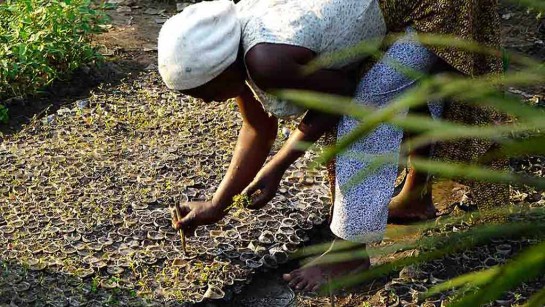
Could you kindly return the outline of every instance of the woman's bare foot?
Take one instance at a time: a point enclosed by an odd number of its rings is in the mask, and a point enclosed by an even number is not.
[[[436,210],[433,203],[432,196],[432,186],[427,177],[427,174],[417,172],[413,169],[410,169],[400,193],[391,200],[389,207],[388,222],[396,224],[404,224],[422,221],[434,218],[436,217]]]
[[[360,245],[347,249],[340,250],[334,247],[343,240],[337,239],[332,244],[330,248],[324,253],[303,267],[292,271],[288,274],[283,274],[283,278],[293,289],[309,292],[315,292],[328,283],[328,281],[360,272],[369,269],[370,265],[370,261],[365,251],[365,245]],[[331,259],[338,255],[339,258],[344,257],[351,254],[354,255],[349,260],[340,262],[331,262]]]
[[[405,224],[428,220],[436,217],[436,210],[433,203],[431,193],[426,193],[422,195],[411,195],[411,193],[402,191],[402,192],[392,199],[389,205],[388,222],[396,224]]]

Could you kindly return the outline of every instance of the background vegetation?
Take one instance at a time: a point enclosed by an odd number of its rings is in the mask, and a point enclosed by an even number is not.
[[[56,79],[61,78],[82,65],[92,63],[102,59],[101,55],[90,43],[91,35],[101,32],[101,25],[107,22],[107,17],[102,11],[92,8],[91,0],[8,0],[0,5],[0,99],[4,99],[17,96],[24,96],[36,93]],[[0,121],[5,120],[0,113]]]

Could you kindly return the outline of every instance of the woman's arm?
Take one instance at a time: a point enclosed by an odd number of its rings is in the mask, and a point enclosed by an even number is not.
[[[249,50],[246,56],[246,62],[249,73],[253,81],[261,88],[265,90],[280,89],[297,89],[308,90],[325,93],[344,96],[353,96],[358,82],[357,75],[351,73],[347,73],[348,69],[337,70],[331,69],[321,69],[309,74],[303,74],[305,66],[311,61],[316,58],[316,54],[312,51],[306,48],[287,45],[262,43],[255,46]],[[353,64],[349,67],[358,67]]]
[[[282,170],[284,171],[302,155],[306,152],[298,145],[302,143],[314,143],[326,132],[332,129],[336,124],[338,120],[338,116],[312,111],[308,111],[300,123],[297,130],[295,131],[269,163],[274,164]]]
[[[352,97],[357,84],[357,79],[342,70],[334,70],[322,69],[307,75],[302,73],[305,64],[315,58],[315,53],[305,48],[284,45],[266,44],[260,44],[251,49],[248,53],[246,60],[251,77],[258,86],[264,89],[301,89]],[[252,207],[258,208],[264,205],[274,196],[279,181],[286,169],[306,151],[300,149],[297,145],[302,142],[313,143],[337,124],[339,117],[335,115],[310,110],[304,117],[297,129],[274,157],[258,174],[255,179],[244,192],[251,196],[255,191],[260,190],[261,194],[253,199]]]
[[[276,138],[277,132],[277,119],[268,115],[263,109],[260,103],[255,99],[253,94],[247,86],[242,95],[236,99],[243,118],[243,123],[229,168],[214,196],[212,202],[215,206],[223,209],[231,204],[233,196],[239,194],[253,179],[264,163]]]
[[[177,212],[173,219],[173,224],[176,229],[182,229],[190,236],[197,226],[216,223],[226,215],[226,209],[232,202],[232,198],[243,190],[254,178],[266,159],[274,142],[277,132],[277,119],[268,115],[263,109],[261,105],[254,97],[250,89],[246,87],[243,93],[236,99],[243,118],[243,122],[231,162],[225,176],[211,201],[203,202],[187,202],[176,207]]]
[[[266,90],[275,89],[301,89],[343,96],[353,96],[359,79],[343,70],[320,69],[311,74],[303,74],[303,67],[316,57],[314,52],[306,48],[294,46],[274,44],[258,44],[248,52],[246,60],[251,77],[258,86]],[[294,149],[294,144],[300,141],[309,142],[314,142],[337,123],[338,116],[310,110],[303,119],[296,131],[277,155],[282,156],[282,160],[290,164],[303,152]]]
[[[251,196],[252,201],[249,208],[257,209],[262,207],[268,203],[275,195],[283,175],[289,166],[299,158],[306,151],[297,146],[301,142],[308,142],[313,143],[328,130],[332,128],[337,122],[337,117],[331,115],[309,111],[305,116],[297,129],[290,137],[280,150],[259,172],[254,179],[242,193]],[[260,193],[253,194],[258,191]]]

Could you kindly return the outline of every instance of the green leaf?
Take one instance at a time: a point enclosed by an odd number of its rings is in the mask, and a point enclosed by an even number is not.
[[[376,39],[374,40],[367,40],[351,48],[347,48],[340,51],[320,55],[316,60],[314,60],[307,65],[304,71],[306,73],[311,73],[315,71],[325,67],[329,67],[337,63],[343,62],[351,62],[366,56],[370,55],[377,58],[381,55],[380,48],[383,44],[382,39]]]
[[[501,267],[492,281],[473,294],[468,295],[457,301],[449,305],[453,307],[474,306],[479,306],[497,298],[507,291],[521,284],[522,282],[530,280],[545,273],[545,242],[527,249],[509,263]]]
[[[330,160],[360,138],[364,137],[382,123],[394,120],[401,111],[424,104],[428,101],[436,101],[455,97],[460,100],[474,103],[479,102],[492,105],[500,110],[508,109],[520,116],[524,116],[523,121],[537,123],[541,114],[530,107],[521,106],[519,101],[500,99],[498,95],[494,95],[495,90],[493,85],[501,82],[517,84],[523,84],[545,80],[544,75],[529,74],[512,74],[501,77],[493,76],[472,79],[451,77],[440,77],[427,79],[418,86],[407,91],[382,109],[372,111],[370,107],[358,109],[353,103],[349,103],[346,98],[342,98],[324,95],[320,96],[305,92],[291,90],[281,91],[275,94],[281,98],[289,100],[299,105],[309,108],[314,108],[323,112],[344,113],[355,115],[363,122],[350,133],[340,140],[334,148],[327,148],[318,162],[323,163]],[[483,95],[490,98],[482,100]],[[454,138],[451,131],[450,138]]]
[[[541,0],[516,0],[518,1],[511,0],[512,2],[517,4],[518,5],[524,5],[524,6],[532,8],[541,10],[545,10],[545,1]]]
[[[429,46],[456,48],[462,50],[470,51],[470,52],[509,59],[509,63],[514,63],[521,64],[526,67],[535,67],[540,65],[541,63],[529,57],[514,53],[504,49],[500,50],[482,45],[470,40],[465,40],[455,36],[447,35],[419,33],[418,36],[419,41]],[[307,65],[306,72],[312,72],[318,69],[328,67],[337,63],[342,63],[359,58],[363,56],[371,56],[376,59],[380,59],[381,53],[378,51],[381,46],[389,46],[396,42],[401,37],[406,33],[393,33],[388,35],[382,40],[370,40],[364,41],[355,46],[333,53],[322,55]],[[531,0],[523,0],[526,2],[534,2]]]
[[[526,304],[522,307],[541,307],[545,306],[545,288],[543,288],[531,297],[530,298]]]
[[[511,142],[507,142],[503,143],[502,148],[493,156],[508,156],[513,157],[531,154],[539,155],[545,152],[545,136],[541,135],[537,135],[535,136],[531,136],[527,139],[517,140],[512,140]]]
[[[99,28],[98,26],[108,20],[104,13],[90,10],[91,1],[85,0],[22,0],[20,1],[7,1],[0,6],[0,59],[7,59],[10,63],[14,63],[13,69],[2,70],[0,78],[0,99],[17,95],[23,95],[36,93],[36,89],[48,84],[56,78],[65,76],[76,67],[103,59],[89,43],[89,34]]]
[[[445,178],[461,178],[494,183],[516,183],[525,184],[539,188],[545,188],[545,178],[536,177],[516,174],[508,171],[499,171],[485,168],[480,166],[457,163],[452,163],[436,161],[418,158],[412,158],[411,163],[415,169],[428,172],[439,175]]]
[[[511,184],[526,184],[538,188],[545,188],[545,178],[517,174],[512,172],[495,170],[481,166],[449,162],[438,161],[427,159],[411,157],[411,166],[416,170],[448,179],[463,179],[474,180],[484,182]],[[340,189],[347,191],[387,164],[397,163],[399,157],[397,154],[367,155],[355,152],[345,152],[340,155],[348,155],[351,159],[355,159],[367,162],[368,166],[356,172]]]
[[[7,124],[9,121],[9,116],[8,112],[9,112],[8,108],[3,105],[0,105],[0,123]]]
[[[516,223],[479,226],[466,232],[458,233],[453,233],[446,237],[427,237],[419,239],[413,248],[428,250],[415,257],[407,257],[373,267],[368,271],[334,280],[330,289],[338,289],[353,286],[380,277],[384,276],[409,265],[416,264],[440,258],[453,253],[481,244],[488,242],[494,238],[514,238],[524,236],[530,236],[545,232],[545,222],[540,221],[533,223]],[[372,255],[371,250],[368,254]]]
[[[495,278],[500,269],[497,265],[488,269],[471,273],[465,274],[444,282],[440,284],[435,286],[425,293],[424,297],[429,297],[441,292],[466,285],[476,286],[480,286],[488,283],[494,278]]]

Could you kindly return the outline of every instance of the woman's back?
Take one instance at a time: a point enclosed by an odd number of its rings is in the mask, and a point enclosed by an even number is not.
[[[242,27],[242,42],[245,53],[258,43],[272,43],[293,45],[307,48],[319,54],[337,51],[356,45],[363,41],[372,39],[381,38],[386,34],[386,27],[377,0],[331,0],[319,1],[297,0],[242,0],[236,5]]]
[[[318,55],[342,50],[351,47],[368,40],[382,39],[386,32],[386,26],[378,2],[374,0],[331,0],[319,1],[297,0],[241,0],[237,5],[237,11],[242,30],[242,44],[245,54],[257,44],[264,43],[292,45],[309,49]],[[256,86],[250,77],[249,84],[258,100],[263,104],[265,110],[279,117],[291,117],[301,115],[305,110],[287,102],[281,101],[267,94]],[[330,68],[340,68],[350,63],[337,63]]]

